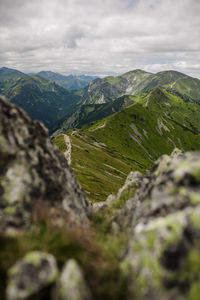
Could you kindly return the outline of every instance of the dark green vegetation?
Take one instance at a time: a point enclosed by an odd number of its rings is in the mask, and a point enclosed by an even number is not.
[[[76,109],[76,105],[80,98],[79,96],[68,91],[59,85],[52,81],[47,80],[35,75],[29,76],[15,70],[7,69],[1,69],[0,78],[0,92],[8,98],[11,102],[16,104],[23,108],[33,119],[37,119],[43,122],[49,128],[50,132],[52,132],[57,129],[62,122]]]
[[[48,80],[54,81],[55,82],[68,90],[77,90],[83,88],[87,85],[92,81],[98,77],[93,76],[77,75],[68,75],[68,76],[57,73],[56,73],[49,71],[42,71],[38,73],[37,74],[37,75]]]
[[[80,129],[73,130],[66,132],[70,137],[72,144],[72,167],[79,181],[84,188],[90,200],[95,201],[104,200],[112,192],[116,192],[122,184],[128,174],[132,170],[140,170],[143,174],[147,170],[152,167],[154,161],[163,154],[170,154],[176,146],[185,151],[200,149],[200,127],[199,123],[200,111],[200,105],[193,101],[185,101],[181,98],[163,89],[158,88],[146,96],[136,97],[130,96],[123,97],[129,100],[128,103],[135,102],[130,106],[99,121],[85,125]]]
[[[62,127],[62,129],[79,128],[81,125],[89,123],[93,121],[101,119],[114,113],[119,111],[128,106],[129,106],[134,103],[134,96],[123,96],[113,101],[108,103],[83,105],[72,114],[67,120],[63,122]]]

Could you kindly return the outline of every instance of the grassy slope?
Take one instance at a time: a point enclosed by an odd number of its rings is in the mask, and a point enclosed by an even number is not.
[[[88,125],[84,125],[81,130],[68,131],[72,142],[72,166],[80,183],[86,191],[90,200],[95,201],[103,200],[112,192],[116,192],[124,180],[127,174],[132,170],[137,170],[144,172],[152,166],[153,162],[162,154],[168,154],[172,152],[175,146],[186,151],[200,149],[200,138],[197,127],[199,116],[199,110],[195,112],[199,106],[194,103],[186,103],[178,97],[158,89],[153,93],[145,97],[138,98],[143,104],[147,103],[147,108],[138,103],[106,118]],[[188,117],[193,116],[194,122],[188,121]]]
[[[81,125],[93,122],[94,121],[99,120],[114,113],[119,111],[128,106],[129,106],[134,103],[134,96],[123,96],[113,101],[108,103],[100,104],[83,105],[71,116],[65,121],[63,122],[62,127],[64,130],[72,128],[80,128]]]
[[[131,167],[126,160],[121,159],[116,156],[112,149],[107,148],[102,145],[97,144],[95,139],[91,136],[81,131],[77,131],[72,133],[68,132],[72,143],[72,161],[71,166],[76,174],[77,178],[83,187],[86,192],[89,199],[93,201],[98,201],[103,200],[112,192],[117,192],[118,188],[124,183],[126,176],[131,170]]]
[[[67,150],[67,146],[65,142],[64,135],[60,135],[56,136],[53,140],[53,143],[58,147],[61,152],[66,152]]]
[[[195,78],[190,77],[186,77],[179,80],[177,80],[174,84],[170,85],[168,85],[169,88],[189,97],[200,102],[200,80]]]
[[[167,116],[169,118],[191,129],[195,132],[200,132],[200,121],[199,123],[200,115],[200,105],[198,102],[190,101],[185,101],[180,97],[169,92],[163,89],[156,89],[155,91],[151,93],[149,97],[147,95],[146,100],[147,103],[148,101],[148,108],[154,111],[161,112]]]

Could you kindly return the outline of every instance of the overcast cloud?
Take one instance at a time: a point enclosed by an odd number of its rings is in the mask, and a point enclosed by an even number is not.
[[[200,77],[200,0],[32,0],[0,0],[0,66],[15,68],[25,72],[47,70],[63,73],[103,75],[118,74],[138,68],[153,72],[171,69],[180,71],[195,77]]]

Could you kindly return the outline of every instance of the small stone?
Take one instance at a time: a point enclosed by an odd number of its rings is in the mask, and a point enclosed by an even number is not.
[[[56,281],[58,275],[58,271],[56,261],[54,257],[50,254],[44,253],[37,251],[33,251],[28,253],[27,253],[25,257],[17,262],[8,272],[8,281],[6,293],[7,295],[7,300],[12,300],[27,299],[33,295],[37,295]]]
[[[77,263],[74,259],[69,259],[71,260],[67,261],[60,276],[57,287],[56,294],[56,300],[91,300],[92,298],[91,294],[88,287],[85,281],[82,271]]]

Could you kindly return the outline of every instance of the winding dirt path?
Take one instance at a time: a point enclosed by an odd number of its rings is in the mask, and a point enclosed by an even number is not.
[[[69,165],[71,164],[71,143],[70,139],[68,135],[64,134],[64,138],[67,148],[67,149],[64,153],[64,155]]]

